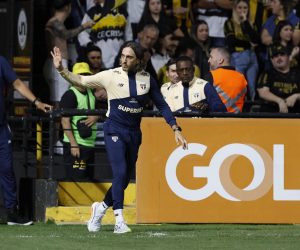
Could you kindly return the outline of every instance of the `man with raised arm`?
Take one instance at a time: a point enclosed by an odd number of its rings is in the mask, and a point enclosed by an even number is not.
[[[114,232],[118,234],[126,233],[131,231],[124,220],[123,215],[124,191],[128,185],[130,178],[130,174],[135,168],[139,147],[141,143],[141,134],[140,125],[143,109],[143,105],[147,103],[150,96],[156,106],[161,112],[167,122],[174,131],[177,144],[182,143],[183,149],[187,149],[187,142],[181,133],[181,128],[177,125],[176,120],[167,104],[163,98],[156,83],[148,73],[144,71],[142,66],[143,50],[141,46],[134,42],[127,42],[122,46],[120,59],[121,67],[104,71],[91,76],[84,76],[74,75],[62,66],[61,55],[59,48],[54,48],[52,52],[53,60],[54,65],[60,74],[73,85],[94,88],[102,87],[106,89],[108,98],[108,106],[107,119],[104,125],[104,138],[109,161],[111,165],[113,175],[112,186],[107,192],[103,201],[93,203],[91,217],[88,223],[88,231],[93,232],[100,231],[101,221],[108,207],[112,206],[116,220]]]

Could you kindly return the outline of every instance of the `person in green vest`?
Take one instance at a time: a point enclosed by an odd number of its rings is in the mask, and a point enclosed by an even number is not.
[[[64,143],[64,154],[63,154],[67,180],[74,180],[91,179],[93,175],[92,166],[94,163],[95,154],[96,128],[96,122],[99,117],[97,116],[77,115],[70,117],[62,117],[61,122],[64,132],[63,145]],[[95,109],[95,104],[96,100],[92,89],[72,86],[64,94],[61,99],[60,104],[60,109]],[[73,73],[83,75],[92,75],[88,64],[84,62],[80,62],[73,65]]]

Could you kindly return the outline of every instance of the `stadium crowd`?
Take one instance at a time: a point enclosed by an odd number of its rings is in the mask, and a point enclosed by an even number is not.
[[[215,87],[228,112],[238,113],[248,111],[279,112],[298,112],[299,88],[299,72],[300,12],[298,1],[278,0],[188,0],[184,1],[176,0],[117,0],[113,1],[99,0],[73,1],[69,0],[55,0],[54,5],[55,13],[45,27],[48,46],[49,58],[52,47],[57,46],[62,50],[64,62],[71,69],[76,62],[87,62],[93,69],[92,60],[85,55],[94,47],[99,49],[100,56],[92,58],[100,65],[101,70],[108,69],[119,66],[120,54],[120,48],[126,41],[136,41],[144,48],[144,68],[157,82],[162,91],[171,90],[170,86],[181,84],[180,77],[178,82],[170,84],[170,80],[166,74],[167,65],[170,60],[175,60],[181,56],[188,56],[194,61],[194,76],[206,80]],[[55,104],[65,92],[65,83],[59,84],[63,79],[58,77],[55,72],[47,70],[46,78],[50,86],[51,101]],[[215,82],[220,68],[225,70],[230,81],[222,82]],[[217,58],[212,58],[212,48],[220,48],[223,54]],[[149,103],[147,109],[156,109]],[[225,55],[226,65],[222,63]],[[203,103],[207,102],[203,96]],[[167,89],[165,84],[170,85]],[[49,64],[48,59],[45,65]],[[238,108],[233,108],[237,104]]]

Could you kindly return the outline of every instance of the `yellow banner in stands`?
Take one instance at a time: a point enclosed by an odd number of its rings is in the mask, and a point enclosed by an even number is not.
[[[175,144],[173,132],[162,118],[143,118],[142,122],[143,142],[140,149],[137,167],[137,223],[277,223],[300,223],[300,121],[296,119],[254,119],[220,118],[181,118],[177,119],[189,144],[189,150],[183,150]]]

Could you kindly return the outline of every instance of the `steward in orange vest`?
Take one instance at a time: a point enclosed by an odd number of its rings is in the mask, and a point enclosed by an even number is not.
[[[235,71],[234,67],[230,66],[223,66],[210,71],[208,77],[208,81],[212,83],[216,90],[222,101],[226,107],[228,112],[234,113],[238,113],[242,112],[246,93],[247,93],[247,82],[243,74],[242,74],[237,71]]]

